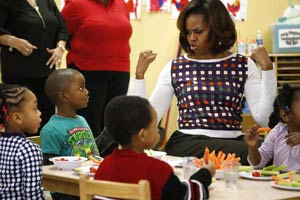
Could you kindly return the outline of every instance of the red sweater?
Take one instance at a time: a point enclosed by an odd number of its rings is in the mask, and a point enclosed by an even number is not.
[[[130,51],[129,40],[132,33],[132,29],[129,18],[129,13],[123,0],[111,0],[106,7],[97,0],[66,0],[62,13],[70,36],[70,49],[67,58],[67,64],[74,63],[80,70],[95,71],[117,71],[128,72],[130,66],[129,57]]]

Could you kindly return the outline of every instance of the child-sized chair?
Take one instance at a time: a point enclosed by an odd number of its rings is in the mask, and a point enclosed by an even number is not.
[[[138,184],[126,183],[108,181],[96,180],[90,179],[89,175],[81,174],[80,177],[80,199],[83,200],[90,200],[96,195],[97,195],[110,198],[116,198],[136,200],[149,200],[151,199],[150,190],[150,186],[149,181],[145,180],[140,180]]]

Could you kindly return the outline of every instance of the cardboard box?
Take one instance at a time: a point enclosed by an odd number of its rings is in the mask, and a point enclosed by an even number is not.
[[[272,31],[272,36],[273,42],[272,40],[273,46],[273,52],[276,53],[300,53],[300,24],[275,24],[271,26]]]

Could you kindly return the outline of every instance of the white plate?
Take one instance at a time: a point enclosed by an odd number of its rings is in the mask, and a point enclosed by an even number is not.
[[[253,180],[264,181],[268,181],[273,180],[272,176],[262,176],[258,177],[252,176],[252,174],[254,171],[247,172],[241,171],[243,172],[239,172],[240,177],[247,179]],[[254,170],[256,171],[260,173],[260,170]]]
[[[300,191],[300,187],[295,187],[283,186],[275,184],[274,180],[273,182],[272,180],[271,185],[272,187],[281,189],[286,190]]]
[[[94,166],[85,166],[83,167],[79,167],[72,169],[74,170],[76,174],[86,174],[90,176],[94,176],[95,174],[96,173],[91,173],[90,171],[90,167],[98,168]]]
[[[68,156],[61,156],[59,157],[55,157],[48,159],[51,161],[52,161],[57,168],[63,170],[74,170],[72,169],[82,166],[80,165],[88,159],[84,157]]]

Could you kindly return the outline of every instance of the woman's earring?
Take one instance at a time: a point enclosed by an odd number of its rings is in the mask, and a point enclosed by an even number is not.
[[[221,46],[222,44],[221,40],[220,42],[219,40],[218,45]]]

